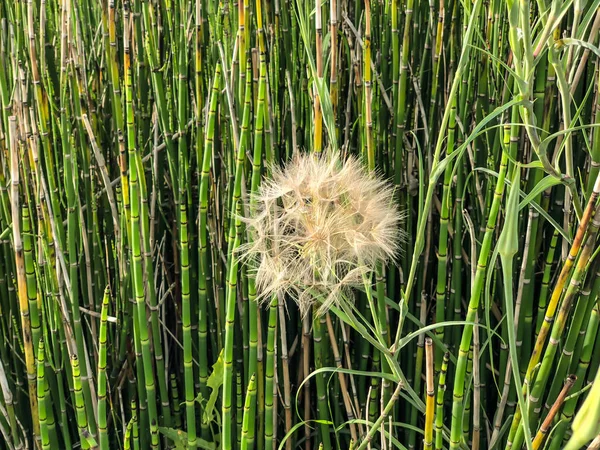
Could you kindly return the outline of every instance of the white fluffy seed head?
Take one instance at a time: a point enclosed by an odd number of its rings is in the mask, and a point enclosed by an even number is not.
[[[242,257],[251,262],[250,267],[254,270],[258,298],[266,302],[274,295],[282,296],[287,295],[297,302],[302,314],[306,314],[316,302],[322,303],[318,313],[325,313],[331,306],[349,298],[352,289],[363,284],[364,277],[372,274],[378,261],[384,262],[397,256],[402,235],[400,226],[402,215],[395,204],[392,187],[383,180],[368,172],[357,158],[351,157],[344,160],[332,152],[326,152],[321,155],[307,154],[296,155],[284,168],[274,168],[270,179],[264,181],[258,191],[251,199],[250,216],[244,219],[251,238],[249,243],[240,248]]]

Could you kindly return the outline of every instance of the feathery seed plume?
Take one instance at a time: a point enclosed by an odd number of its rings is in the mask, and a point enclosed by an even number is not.
[[[244,219],[251,237],[250,242],[240,248],[242,258],[252,262],[259,300],[267,301],[274,295],[287,295],[297,302],[302,314],[306,314],[315,303],[321,302],[319,313],[325,313],[333,303],[337,305],[351,294],[351,289],[362,285],[364,278],[373,272],[377,261],[387,261],[396,255],[402,235],[400,227],[402,215],[395,204],[392,187],[385,181],[368,172],[357,158],[349,157],[344,160],[332,152],[325,152],[321,155],[309,154],[297,155],[282,168],[273,168],[271,179],[265,180],[251,199],[250,217]]]

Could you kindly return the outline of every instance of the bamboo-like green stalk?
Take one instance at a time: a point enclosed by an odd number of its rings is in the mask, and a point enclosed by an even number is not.
[[[71,360],[71,365],[73,381],[73,389],[75,400],[75,407],[77,415],[76,418],[81,444],[83,449],[92,448],[96,445],[89,431],[85,405],[82,389],[79,362],[77,356],[72,355]]]
[[[241,448],[242,437],[244,405],[245,405],[243,393],[242,383],[241,370],[236,370],[236,397],[235,404],[236,408],[235,417],[235,426],[236,444],[237,448]]]
[[[156,388],[154,379],[153,366],[146,314],[146,297],[144,285],[142,262],[142,244],[140,220],[140,178],[144,176],[143,172],[139,173],[137,165],[137,144],[136,139],[133,106],[133,92],[131,66],[131,49],[129,43],[130,36],[127,28],[124,32],[124,72],[125,80],[126,116],[127,144],[129,160],[129,188],[131,196],[131,254],[133,270],[133,285],[136,307],[136,320],[138,325],[139,339],[142,355],[144,385],[147,397],[148,416],[151,433],[151,447],[156,449],[160,446],[157,435],[151,430],[158,427],[158,417],[156,405]]]
[[[275,297],[271,303],[269,308],[268,321],[268,328],[266,346],[265,377],[265,449],[270,450],[274,445],[274,427],[275,423],[274,418],[274,402],[275,400],[273,395],[275,383],[274,384],[275,370],[275,355],[277,319],[277,298]]]
[[[206,233],[204,229],[204,240],[200,239],[203,234],[202,225],[206,226],[206,221],[196,220],[198,224],[197,231],[198,242],[197,249],[197,266],[198,322],[198,359],[199,367],[198,372],[199,392],[205,398],[209,397],[207,384],[208,374],[208,326],[207,279],[210,279],[208,272],[208,261],[206,255],[206,247],[202,247],[206,242]],[[195,26],[194,71],[195,95],[196,99],[194,111],[196,128],[195,144],[196,162],[196,181],[200,178],[199,173],[201,169],[203,158],[202,152],[204,147],[203,108],[204,100],[203,95],[204,91],[203,74],[203,56],[202,49],[204,36],[202,23],[203,19],[202,2],[197,2],[195,10]],[[201,419],[201,438],[208,439],[208,425]]]
[[[174,426],[177,427],[181,426],[181,414],[179,398],[179,389],[177,383],[177,379],[173,373],[171,376],[171,388],[173,404],[174,422]]]
[[[178,169],[180,178],[179,209],[180,243],[181,281],[183,343],[184,347],[184,380],[187,430],[188,445],[192,448],[197,446],[195,401],[194,382],[194,374],[192,350],[191,316],[190,281],[190,266],[189,249],[187,200],[187,155],[186,142],[183,134],[179,143],[180,155],[179,153],[180,163]],[[185,105],[179,108],[179,123],[186,123],[186,116]],[[182,47],[179,63],[183,65],[185,58]],[[180,85],[180,98],[184,96],[185,85]],[[184,74],[180,74],[180,83],[184,84],[186,79]]]
[[[39,440],[40,430],[35,382],[35,361],[33,352],[32,333],[27,290],[26,273],[24,258],[24,250],[20,224],[21,216],[19,185],[19,159],[17,145],[17,137],[16,116],[9,116],[10,131],[10,163],[11,185],[11,211],[13,219],[13,243],[15,255],[17,280],[18,286],[17,291],[18,295],[22,337],[24,344],[25,363],[28,382],[29,399],[34,439]]]
[[[443,189],[441,203],[439,240],[437,256],[438,260],[437,280],[436,289],[436,322],[440,323],[444,322],[446,316],[445,312],[446,304],[447,278],[448,248],[448,228],[450,209],[450,184],[452,176],[452,170],[449,165],[445,170],[444,174]],[[456,119],[456,98],[454,98],[450,106],[451,110],[449,119],[448,130],[447,155],[451,155],[454,150]],[[436,354],[435,362],[436,372],[441,371],[442,357],[442,353],[438,350]],[[443,327],[435,330],[438,337],[443,343],[445,334]]]
[[[488,218],[483,242],[477,264],[477,268],[472,287],[466,319],[467,323],[473,323],[476,315],[483,286],[484,278],[487,267],[493,233],[495,229],[496,221],[505,186],[504,181],[508,163],[508,154],[505,150],[502,154],[498,179],[494,193],[494,198]],[[464,393],[466,365],[473,329],[473,325],[466,325],[463,330],[458,356],[453,392],[452,421],[450,443],[450,449],[458,448],[461,442],[462,422],[462,409]],[[505,145],[509,136],[505,131]]]
[[[468,389],[465,390],[464,401],[465,404],[462,421],[463,420],[462,428],[463,430],[463,441],[468,442],[471,426],[471,408],[472,410],[471,402],[472,392]],[[469,350],[465,375],[466,380],[471,380],[472,376],[473,366],[473,346],[471,346]]]
[[[132,436],[134,444],[134,450],[139,450],[140,445],[139,432],[139,426],[137,408],[137,403],[133,399],[131,405],[132,417],[131,421],[132,425]]]
[[[38,292],[35,267],[34,264],[32,235],[35,232],[32,230],[30,214],[28,205],[24,204],[22,208],[23,232],[23,251],[25,267],[25,273],[27,288],[27,294],[29,306],[29,314],[30,318],[32,339],[34,348],[37,347],[40,337],[40,315],[38,309]]]
[[[51,448],[50,445],[50,440],[48,428],[47,413],[45,367],[45,358],[44,354],[45,350],[43,340],[40,340],[38,346],[37,369],[37,399],[38,403],[40,426],[40,441],[42,449],[46,450]]]
[[[79,168],[75,142],[72,135],[73,128],[69,120],[68,113],[76,114],[69,105],[71,100],[69,94],[73,96],[74,104],[79,101],[75,92],[75,86],[73,61],[67,57],[66,42],[67,37],[71,32],[69,26],[72,20],[72,8],[68,6],[61,11],[61,27],[60,84],[62,88],[60,94],[60,136],[64,159],[64,167],[63,176],[67,205],[67,253],[69,265],[69,271],[71,312],[76,344],[76,355],[79,359],[80,365],[82,388],[86,406],[87,422],[94,434],[96,430],[95,419],[93,414],[91,394],[86,353],[86,348],[81,324],[79,282],[78,270],[79,266],[79,255],[78,248],[81,224],[79,223],[78,202],[76,192],[79,186],[78,180]]]
[[[132,418],[127,424],[126,429],[124,435],[124,444],[123,448],[126,450],[130,450],[131,448],[131,434],[133,426],[134,421],[133,416]]]
[[[444,406],[444,395],[446,387],[446,376],[448,368],[449,356],[449,352],[444,353],[437,390],[436,400],[435,423],[435,446],[436,450],[441,450],[443,447],[443,428]]]
[[[155,272],[152,261],[152,255],[151,240],[152,234],[150,222],[151,216],[151,208],[149,208],[148,187],[144,173],[142,159],[139,152],[135,154],[135,163],[138,169],[140,202],[140,215],[142,244],[144,259],[144,276],[148,299],[148,305],[150,312],[151,333],[158,390],[162,415],[162,426],[171,427],[171,416],[170,403],[168,399],[168,392],[164,352],[159,321],[157,295],[152,282],[155,278]],[[182,153],[186,154],[185,126],[187,125],[187,113],[181,113],[181,106],[178,111],[179,115],[179,139]],[[133,13],[135,19],[137,14],[135,33],[140,29],[139,9],[136,2],[137,11]],[[179,85],[183,84],[183,80],[188,79],[184,76],[180,76]],[[184,107],[188,104],[180,98],[180,102]],[[138,74],[142,63],[138,62]],[[138,58],[141,58],[141,52],[138,50]]]
[[[290,374],[289,359],[289,353],[287,337],[287,327],[283,300],[281,298],[278,302],[279,321],[278,323],[279,329],[281,361],[281,367],[283,386],[283,393],[282,398],[283,408],[285,412],[285,430],[286,434],[291,433],[293,424],[292,407],[292,400]],[[291,438],[287,442],[287,450],[291,450],[295,444]],[[317,360],[315,357],[315,367],[317,367]],[[322,323],[319,319],[319,325]]]
[[[550,243],[550,247],[548,251],[545,263],[541,288],[540,289],[538,304],[535,333],[536,339],[539,334],[544,318],[546,308],[548,292],[549,293],[551,272],[553,266],[554,256],[559,235],[558,231],[555,231],[552,236]]]
[[[241,450],[248,450],[254,448],[254,437],[255,419],[252,406],[255,400],[256,393],[255,378],[256,378],[254,372],[249,380],[244,407],[243,425],[241,443]]]
[[[238,266],[237,260],[232,260],[229,265],[228,270],[226,302],[225,338],[224,351],[223,394],[222,414],[223,418],[222,446],[229,449],[232,445],[232,429],[231,425],[232,417],[233,362],[233,348],[235,313],[235,302],[237,290]],[[214,117],[220,80],[220,64],[215,73],[210,103],[211,111],[207,127],[213,126]],[[205,165],[203,168],[203,174],[208,171],[208,165],[210,161],[211,142],[207,137],[204,158]]]
[[[317,416],[320,422],[319,428],[320,432],[319,439],[325,450],[331,449],[330,431],[328,423],[330,422],[329,415],[329,410],[327,402],[326,386],[324,374],[318,374],[315,381],[317,393]],[[325,352],[323,338],[323,332],[320,319],[315,308],[313,312],[313,331],[314,353],[314,365],[317,370],[323,367],[323,356]]]
[[[109,447],[109,443],[107,419],[107,377],[106,373],[107,357],[107,346],[108,332],[107,328],[108,310],[110,298],[110,291],[107,285],[104,294],[102,304],[100,328],[99,330],[98,371],[97,381],[98,385],[98,408],[97,415],[98,419],[99,445],[100,450],[107,450]]]

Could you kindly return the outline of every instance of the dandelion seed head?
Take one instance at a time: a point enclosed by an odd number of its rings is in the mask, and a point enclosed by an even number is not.
[[[320,303],[319,313],[323,313],[331,307],[350,297],[352,289],[363,284],[364,277],[372,274],[378,261],[385,262],[396,257],[402,237],[401,225],[402,215],[395,204],[393,189],[387,182],[366,170],[361,161],[354,157],[343,159],[330,151],[321,155],[307,154],[296,155],[286,166],[273,168],[271,177],[265,180],[251,199],[249,217],[243,219],[251,236],[250,242],[240,248],[242,257],[251,262],[259,300],[268,301],[273,295],[288,296],[297,302],[302,314],[306,314],[314,304]]]

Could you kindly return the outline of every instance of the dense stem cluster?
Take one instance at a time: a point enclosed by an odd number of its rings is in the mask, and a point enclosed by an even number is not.
[[[600,0],[473,0],[314,0],[5,0],[0,3],[0,449],[277,449],[527,449],[599,448],[600,264],[597,260],[600,220]]]

